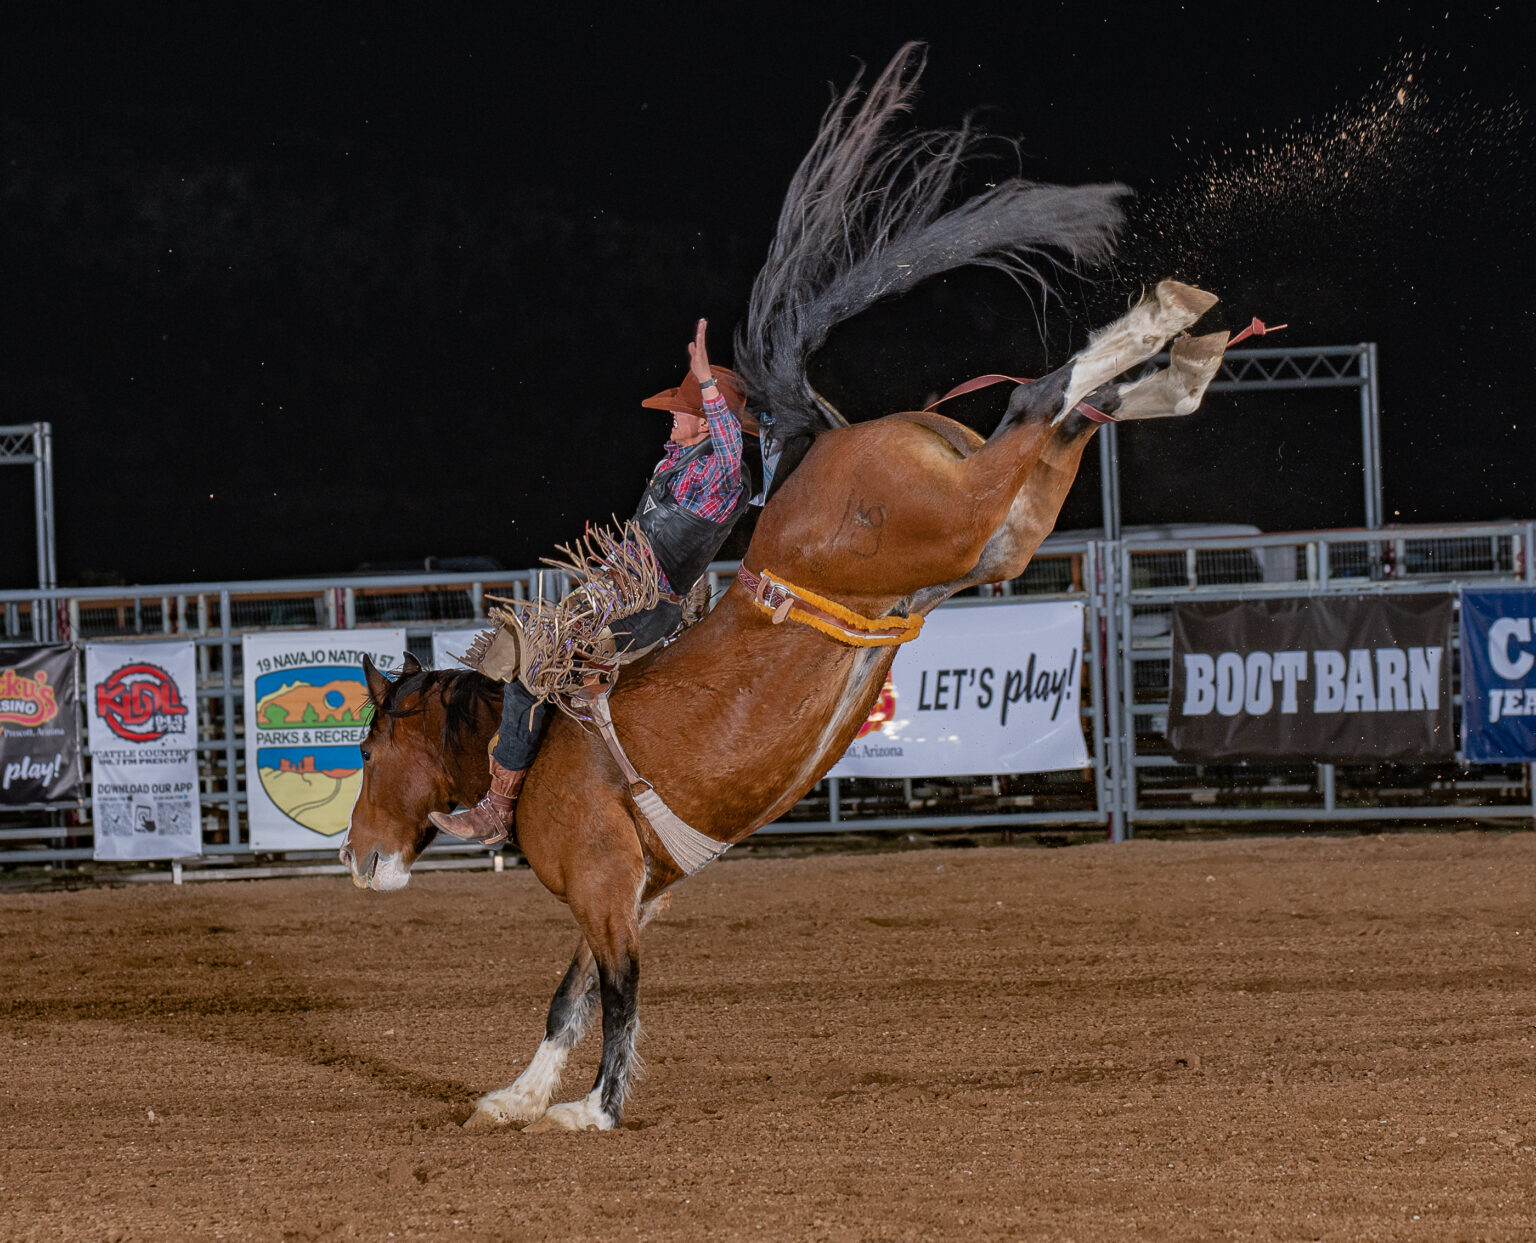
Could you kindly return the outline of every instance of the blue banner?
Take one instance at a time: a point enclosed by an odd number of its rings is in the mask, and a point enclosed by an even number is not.
[[[1480,764],[1536,760],[1536,588],[1465,590],[1461,596],[1461,684],[1463,697],[1462,744],[1467,761]]]

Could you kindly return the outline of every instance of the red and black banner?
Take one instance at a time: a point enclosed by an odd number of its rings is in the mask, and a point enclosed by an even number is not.
[[[70,645],[0,647],[0,805],[16,805],[75,802],[79,796],[82,777],[76,650]]]
[[[1451,596],[1413,595],[1186,603],[1173,607],[1172,662],[1168,737],[1176,758],[1194,763],[1249,759],[1345,762],[1449,760],[1454,754],[1450,661]]]

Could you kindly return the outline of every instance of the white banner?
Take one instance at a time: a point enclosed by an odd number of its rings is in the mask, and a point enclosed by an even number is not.
[[[264,850],[309,850],[335,848],[347,827],[361,782],[362,763],[358,745],[368,730],[369,699],[361,660],[368,655],[382,671],[398,670],[406,647],[404,630],[360,630],[281,632],[247,635],[243,639],[247,803],[252,848]]]
[[[202,831],[196,746],[198,735],[195,644],[180,641],[86,644],[86,699],[92,768],[94,856],[98,860],[182,858],[202,853]]]
[[[460,670],[464,667],[458,658],[465,654],[475,639],[486,627],[478,627],[470,629],[444,630],[434,632],[432,636],[432,667],[436,670]]]
[[[897,653],[890,677],[866,725],[828,776],[871,777],[952,776],[1037,772],[1086,767],[1089,762],[1079,711],[1084,645],[1083,605],[1074,601],[940,608],[928,617],[921,635]]]

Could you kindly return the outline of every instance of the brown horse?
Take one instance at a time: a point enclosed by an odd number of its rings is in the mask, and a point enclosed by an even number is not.
[[[1105,414],[1137,418],[1190,413],[1219,365],[1227,334],[1175,342],[1170,369],[1136,383],[1112,384],[1114,377],[1151,357],[1216,301],[1213,296],[1165,281],[1058,371],[1015,390],[1001,426],[987,439],[936,413],[899,414],[821,434],[762,512],[743,565],[801,590],[801,601],[831,601],[831,616],[898,621],[923,616],[960,589],[1019,576],[1052,528],[1096,424],[1077,409],[1085,398]],[[896,653],[893,646],[853,646],[822,629],[788,620],[737,581],[708,616],[674,643],[626,668],[610,701],[617,732],[632,762],[681,820],[718,842],[737,843],[793,806],[841,755],[867,717]],[[471,1122],[483,1126],[536,1123],[543,1127],[611,1129],[620,1119],[634,1063],[640,930],[684,873],[633,800],[622,772],[596,733],[557,715],[524,787],[517,820],[517,843],[540,882],[570,906],[583,939],[550,1005],[544,1040],[516,1083],[481,1098]],[[366,667],[376,710],[364,748],[364,778],[342,855],[358,885],[383,890],[400,888],[431,835],[426,813],[478,798],[488,784],[483,743],[495,727],[494,697],[468,675],[409,672],[393,684]],[[582,1100],[550,1106],[568,1054],[601,998],[604,1049],[596,1084]],[[457,729],[462,746],[444,746]]]

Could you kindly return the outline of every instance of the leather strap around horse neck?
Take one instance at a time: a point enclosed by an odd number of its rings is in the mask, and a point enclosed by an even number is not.
[[[989,373],[963,382],[932,402],[924,408],[924,412],[932,412],[939,404],[952,398],[1003,382],[1009,382],[1020,385],[1034,382],[1030,378],[1009,376],[997,373]],[[1074,408],[1093,422],[1103,423],[1120,421],[1113,416],[1105,413],[1090,405],[1085,401],[1080,401]]]
[[[586,701],[597,729],[628,783],[628,791],[633,802],[649,824],[674,864],[690,877],[730,848],[731,843],[718,841],[698,831],[676,816],[656,792],[650,782],[641,777],[628,758],[616,734],[609,707],[609,695],[606,687],[602,693]]]
[[[923,627],[923,619],[890,614],[874,619],[865,617],[832,600],[778,578],[766,570],[760,575],[753,573],[743,564],[738,568],[737,579],[752,594],[753,602],[772,617],[774,626],[789,620],[811,627],[848,646],[862,647],[899,645],[917,637]]]

